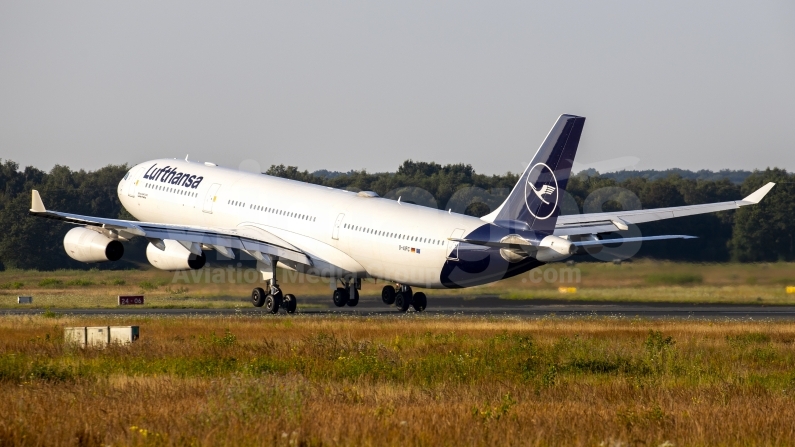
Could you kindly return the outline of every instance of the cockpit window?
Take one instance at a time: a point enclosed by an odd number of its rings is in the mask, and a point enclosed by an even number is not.
[[[129,171],[125,174],[124,179],[125,180],[127,180],[129,176],[131,171]]]

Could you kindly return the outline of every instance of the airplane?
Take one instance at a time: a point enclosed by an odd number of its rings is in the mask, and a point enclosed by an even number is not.
[[[139,236],[148,239],[146,257],[155,268],[172,271],[203,268],[209,250],[231,259],[236,249],[254,258],[264,286],[252,289],[251,303],[275,314],[282,308],[288,313],[296,312],[297,297],[283,293],[275,277],[276,266],[330,279],[333,303],[338,307],[358,305],[362,279],[373,278],[389,283],[382,288],[382,300],[402,312],[426,310],[427,295],[412,288],[439,289],[472,287],[518,275],[548,263],[563,261],[571,256],[601,249],[607,244],[692,238],[686,234],[602,239],[606,233],[619,233],[641,223],[731,209],[759,203],[775,184],[768,183],[742,200],[665,208],[561,216],[559,204],[569,178],[586,118],[561,114],[504,202],[494,211],[480,218],[383,198],[370,191],[354,192],[221,167],[213,163],[171,159],[156,159],[133,166],[119,182],[117,192],[123,207],[139,221],[94,217],[47,210],[37,190],[32,191],[31,215],[77,224],[64,237],[64,247],[69,257],[82,262],[118,261],[124,254],[123,242]]]

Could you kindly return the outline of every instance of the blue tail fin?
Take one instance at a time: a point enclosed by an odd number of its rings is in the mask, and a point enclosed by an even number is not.
[[[561,115],[553,127],[507,198],[499,208],[482,219],[503,226],[530,229],[549,234],[553,233],[560,210],[558,205],[567,184],[584,124],[585,118],[572,115]]]

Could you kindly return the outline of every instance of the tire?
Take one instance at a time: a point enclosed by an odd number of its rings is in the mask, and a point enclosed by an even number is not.
[[[411,301],[409,297],[406,293],[402,292],[398,292],[395,297],[395,305],[399,311],[405,313],[408,309],[410,305]]]
[[[426,295],[422,292],[418,292],[413,295],[411,304],[415,311],[420,312],[425,311],[427,304],[427,299]]]
[[[344,307],[348,300],[348,294],[346,290],[342,288],[337,288],[333,294],[333,301],[336,307]]]
[[[347,302],[347,306],[354,307],[358,304],[359,300],[359,292],[354,287],[354,292],[352,298],[349,293],[349,298]]]
[[[292,294],[285,294],[283,301],[283,306],[288,314],[292,314],[295,313],[297,306],[297,298]]]
[[[263,288],[254,288],[251,296],[252,304],[256,307],[262,307],[265,303],[266,297],[267,295]]]
[[[382,300],[384,304],[389,305],[394,305],[396,292],[394,287],[390,285],[386,285],[382,290]]]
[[[282,303],[283,299],[283,294],[280,288],[277,286],[278,287],[273,287],[272,286],[270,295],[271,295],[275,298],[276,302],[280,305]]]
[[[265,308],[269,313],[274,314],[278,313],[280,303],[277,296],[276,298],[272,295],[268,295],[265,301]]]

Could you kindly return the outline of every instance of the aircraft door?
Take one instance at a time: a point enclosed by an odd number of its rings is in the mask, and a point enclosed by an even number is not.
[[[138,178],[140,175],[143,168],[144,167],[140,167],[133,171],[127,181],[125,186],[127,190],[127,195],[130,197],[136,197],[137,185],[139,180]]]
[[[448,260],[458,261],[458,256],[459,242],[449,240],[447,245],[446,256]],[[459,239],[463,237],[464,231],[463,229],[455,229],[452,233],[450,237],[454,239]]]
[[[218,191],[222,184],[215,183],[210,186],[205,197],[203,207],[203,212],[211,214],[213,213],[213,206],[216,200]]]
[[[337,240],[339,239],[339,230],[345,215],[344,213],[340,213],[337,217],[334,225],[332,235],[332,239]]]

